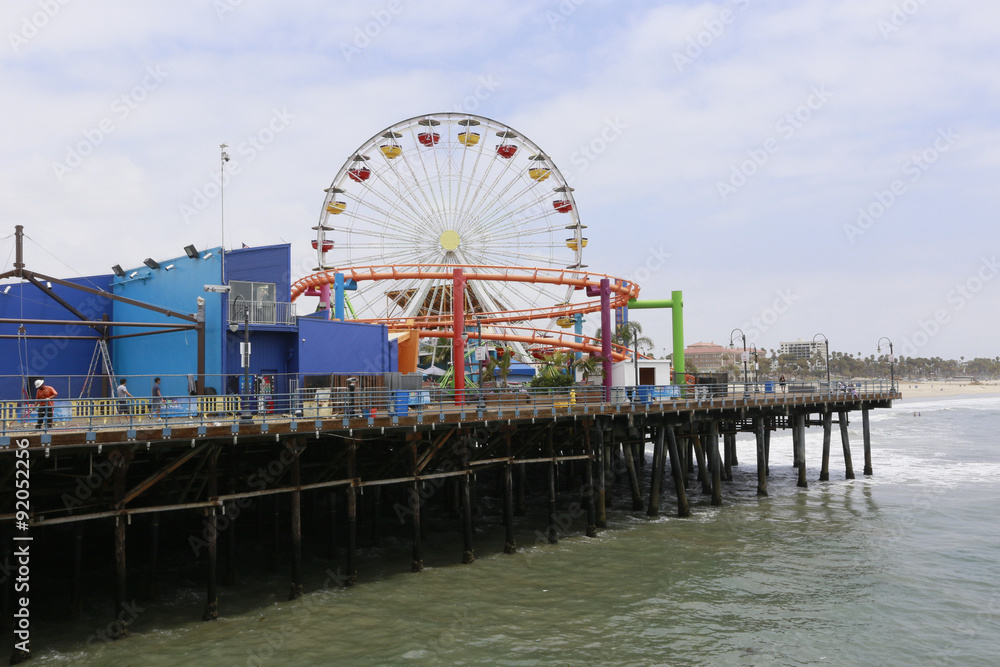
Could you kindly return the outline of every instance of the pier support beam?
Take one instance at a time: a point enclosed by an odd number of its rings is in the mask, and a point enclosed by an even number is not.
[[[357,489],[355,485],[357,473],[357,443],[353,439],[348,446],[348,477],[352,480],[352,484],[346,489],[347,505],[347,538],[345,586],[353,586],[357,580]]]
[[[460,490],[462,509],[463,537],[463,545],[462,564],[472,564],[475,560],[473,544],[473,533],[472,508],[470,488],[471,484],[471,473],[469,469],[470,452],[469,451],[470,443],[467,439],[463,444],[462,455],[461,453],[463,467],[468,472],[460,478]]]
[[[596,537],[597,533],[596,518],[596,493],[594,485],[593,468],[593,457],[585,459],[584,464],[585,474],[586,480],[583,489],[584,497],[584,501],[587,513],[587,520],[586,537]],[[593,454],[590,445],[589,428],[584,430],[584,435],[587,452]]]
[[[765,448],[766,430],[764,419],[761,417],[754,417],[753,424],[755,434],[756,446],[757,478],[757,496],[768,496],[767,483],[767,468]]]
[[[690,513],[685,485],[686,479],[685,464],[681,457],[673,425],[667,423],[663,428],[665,433],[668,451],[671,464],[671,470],[677,499],[678,517],[687,517]]]
[[[414,480],[409,486],[409,508],[412,514],[412,535],[411,572],[422,572],[423,568],[422,551],[420,481]],[[418,445],[421,439],[421,435],[416,433],[409,433],[407,437],[410,459],[410,471],[416,477],[419,472],[419,458]]]
[[[708,440],[711,474],[711,506],[719,506],[722,504],[721,493],[722,469],[719,448],[719,423],[716,421],[709,421],[709,428]]]
[[[515,499],[515,515],[523,517],[527,514],[526,499],[526,471],[524,465],[517,465],[516,470]]]
[[[643,509],[643,504],[639,482],[635,464],[634,449],[632,445],[628,443],[622,443],[622,451],[629,482],[632,499],[632,510],[635,511]]]
[[[838,413],[838,419],[842,442],[845,465],[845,479],[855,479],[855,475],[853,470],[848,431],[848,414],[845,410]]]
[[[115,620],[112,624],[113,631],[109,633],[115,640],[129,635],[128,624],[130,616],[127,606],[126,532],[127,516],[115,516],[114,534],[115,580]],[[116,506],[123,502],[126,490],[126,476],[128,464],[123,452],[113,451],[109,458],[114,466],[113,476],[114,492]]]
[[[798,456],[798,465],[797,486],[801,488],[807,488],[808,484],[806,476],[806,457],[805,430],[806,414],[795,414],[794,419],[793,436],[797,444]]]
[[[655,428],[655,432],[654,447],[650,479],[649,500],[647,511],[647,516],[652,517],[658,517],[660,497],[664,467],[664,428],[662,425]]]
[[[692,442],[698,466],[698,476],[702,486],[702,494],[712,494],[712,486],[710,473],[708,465],[706,451],[705,453],[700,435],[693,435]]]
[[[223,516],[228,520],[225,524],[225,539],[226,565],[223,583],[231,586],[235,584],[235,570],[237,557],[236,540],[236,522],[238,514],[235,502],[231,501],[223,505]],[[230,494],[236,493],[237,459],[235,445],[231,443],[226,446],[227,469],[226,474],[226,491]]]
[[[159,512],[153,512],[150,517],[150,542],[148,574],[146,595],[148,599],[154,601],[158,599],[159,595],[159,590],[158,586],[159,580],[158,574],[160,517]]]
[[[864,464],[864,469],[863,474],[870,477],[873,473],[872,467],[871,446],[871,440],[869,416],[869,408],[863,406],[862,410],[863,428]]]
[[[206,509],[205,517],[207,538],[207,600],[202,619],[206,621],[216,620],[218,615],[217,560],[218,551],[217,547],[218,539],[218,523],[215,506]],[[213,445],[207,454],[208,458],[208,465],[206,494],[209,499],[218,497],[217,478],[217,465],[219,450],[218,446]]]
[[[723,473],[723,480],[733,482],[733,475],[732,468],[734,464],[735,454],[735,449],[736,433],[725,433],[723,437],[724,462]]]
[[[765,475],[769,475],[769,465],[770,443],[772,429],[765,427],[764,436],[764,457]],[[764,426],[767,426],[766,421]]]
[[[547,540],[550,545],[558,543],[558,519],[556,505],[557,496],[556,493],[556,462],[551,459],[547,465],[548,471],[548,509],[549,521],[547,531]],[[547,433],[546,454],[549,458],[554,458],[553,428],[550,428]]]
[[[821,468],[819,477],[819,481],[829,481],[829,463],[831,443],[832,421],[832,413],[828,411],[823,414],[823,444]]]
[[[301,491],[297,489],[301,484],[300,458],[301,452],[296,438],[286,442],[286,447],[292,458],[290,469],[290,475],[291,485],[297,488],[291,492],[290,503],[291,542],[292,552],[292,563],[291,582],[288,600],[298,599],[303,594],[302,577],[302,541],[301,518]]]
[[[595,420],[594,437],[594,448],[596,452],[598,465],[597,486],[596,528],[606,528],[607,524],[606,513],[606,494],[607,464],[606,449],[604,443],[604,434],[601,423]]]

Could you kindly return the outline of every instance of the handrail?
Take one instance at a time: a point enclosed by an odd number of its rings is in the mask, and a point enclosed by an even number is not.
[[[329,386],[297,389],[292,392],[163,397],[159,402],[145,395],[131,398],[57,398],[51,402],[51,424],[39,401],[19,399],[0,401],[0,436],[26,433],[36,429],[47,431],[92,431],[178,425],[221,425],[251,422],[260,423],[294,420],[342,420],[345,426],[373,425],[376,419],[389,418],[396,424],[402,418],[415,417],[418,422],[527,417],[648,411],[670,407],[674,410],[731,409],[754,405],[803,405],[810,402],[890,399],[898,395],[894,381],[876,380],[848,384],[819,382],[786,383],[784,388],[772,383],[733,383],[696,385],[612,386],[610,403],[604,400],[604,387],[590,384],[553,388],[531,388],[524,386],[470,388],[456,392],[436,385],[407,390],[379,387],[355,388]]]

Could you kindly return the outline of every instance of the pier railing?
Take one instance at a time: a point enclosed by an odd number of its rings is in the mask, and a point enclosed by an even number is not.
[[[733,408],[767,405],[801,405],[828,400],[890,400],[896,396],[897,384],[886,379],[855,382],[759,382],[693,385],[617,386],[610,389],[610,400],[606,400],[604,386],[587,384],[555,388],[532,388],[522,385],[465,389],[461,391],[431,385],[409,390],[367,386],[327,386],[300,388],[296,382],[291,392],[261,392],[206,395],[164,396],[158,401],[149,395],[126,398],[55,398],[50,406],[41,401],[21,399],[0,401],[0,435],[10,435],[35,429],[49,431],[148,428],[158,425],[215,425],[296,420],[342,420],[345,427],[372,425],[377,420],[388,419],[391,424],[412,416],[418,423],[459,419],[466,420],[632,412],[661,412],[666,409]]]

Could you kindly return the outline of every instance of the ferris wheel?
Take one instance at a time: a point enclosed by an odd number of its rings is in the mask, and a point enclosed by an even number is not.
[[[312,244],[317,254],[319,272],[357,266],[475,265],[482,274],[512,266],[546,269],[582,269],[582,250],[587,244],[571,188],[548,155],[520,132],[489,118],[462,113],[438,113],[410,118],[379,132],[365,142],[346,160],[327,190]],[[352,316],[361,319],[441,317],[452,312],[452,281],[446,278],[431,280],[410,278],[366,283],[348,296]],[[571,301],[574,288],[551,283],[507,282],[501,279],[470,282],[465,292],[465,310],[469,314],[525,310]]]

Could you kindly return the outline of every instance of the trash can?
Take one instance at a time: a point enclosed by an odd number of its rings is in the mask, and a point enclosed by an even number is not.
[[[651,401],[651,391],[652,387],[648,385],[641,385],[636,387],[636,394],[637,402],[639,403],[648,405]]]
[[[772,381],[765,381],[765,393],[774,393],[774,382]]]
[[[395,411],[397,415],[403,415],[407,414],[409,405],[409,391],[396,391],[394,397]]]

